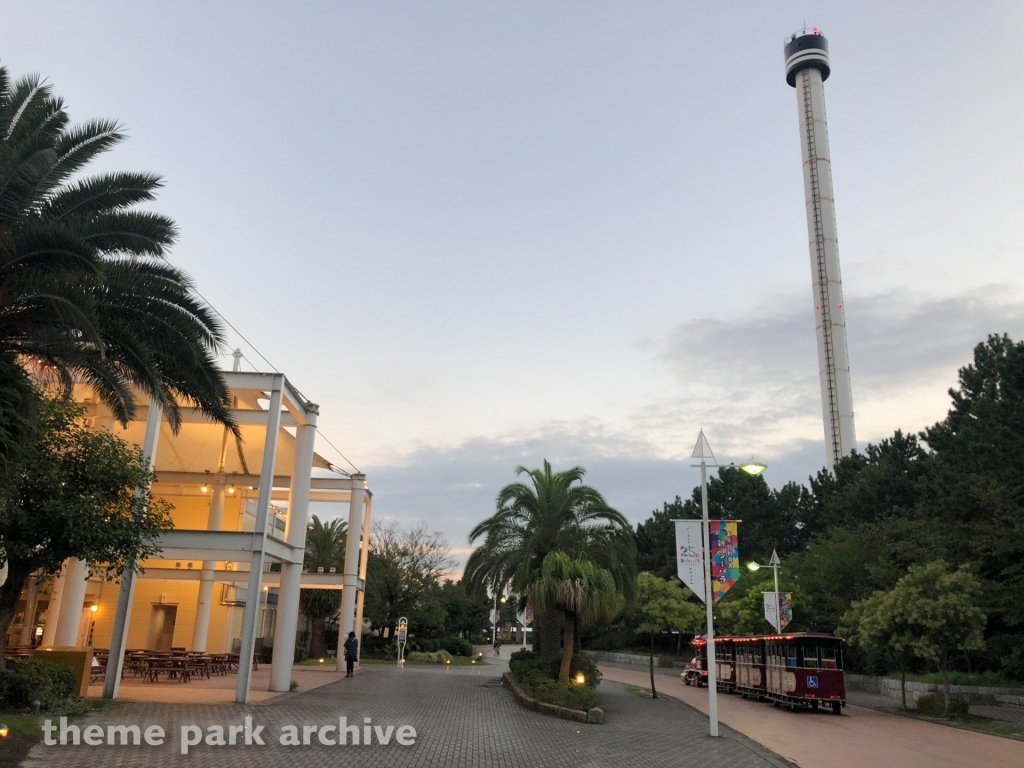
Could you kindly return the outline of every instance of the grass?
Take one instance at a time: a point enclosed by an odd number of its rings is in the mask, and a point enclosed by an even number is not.
[[[0,768],[15,768],[27,754],[33,745],[42,738],[41,726],[48,717],[52,720],[56,720],[58,716],[50,715],[43,713],[38,715],[32,714],[24,714],[4,713],[0,712],[0,721],[8,726],[10,732],[7,738],[0,740]],[[105,701],[99,702],[89,701],[89,711],[96,711],[119,705],[119,702]],[[73,721],[75,717],[69,717],[69,721]]]
[[[964,719],[957,719],[957,723],[972,730],[990,734],[1016,738],[1024,740],[1024,724],[1019,724],[984,718],[970,717]]]
[[[997,672],[971,673],[952,671],[949,675],[951,685],[964,686],[1008,688],[1024,688],[1024,682],[1010,679]],[[942,675],[938,672],[925,674],[907,674],[907,682],[914,682],[943,685]],[[899,679],[899,672],[888,675],[893,679]]]

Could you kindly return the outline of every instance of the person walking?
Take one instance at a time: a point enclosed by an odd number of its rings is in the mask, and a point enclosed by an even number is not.
[[[500,656],[500,649],[502,644],[501,637],[496,633],[493,646],[495,656]]]
[[[346,668],[346,678],[354,677],[354,664],[358,657],[358,647],[359,643],[354,631],[349,633],[348,637],[343,644],[345,654]]]

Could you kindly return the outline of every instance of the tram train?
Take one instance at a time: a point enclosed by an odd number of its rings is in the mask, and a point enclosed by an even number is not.
[[[817,710],[821,707],[830,708],[837,716],[846,705],[842,647],[844,640],[824,633],[797,633],[788,634],[715,638],[716,664],[718,689],[730,693],[740,693],[745,698],[773,701],[776,705],[788,705],[793,712],[802,707]],[[696,656],[681,676],[686,685],[707,686],[707,639],[698,638],[693,641]]]

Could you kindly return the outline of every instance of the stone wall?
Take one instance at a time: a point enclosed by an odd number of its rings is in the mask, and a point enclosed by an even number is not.
[[[1024,700],[1024,689],[1016,688],[1003,688],[950,685],[951,696],[961,698],[974,705],[1023,704]],[[892,700],[896,706],[901,702],[900,680],[896,678],[849,674],[845,675],[846,689],[855,691],[859,690],[882,695]],[[944,691],[942,685],[907,681],[906,686],[907,702],[909,707],[915,707],[918,697],[928,694],[940,694]]]
[[[585,650],[585,653],[598,663],[613,663],[649,667],[650,656],[633,653]],[[673,657],[655,655],[653,664],[658,667],[674,667],[681,668],[686,666],[688,662],[674,660]]]

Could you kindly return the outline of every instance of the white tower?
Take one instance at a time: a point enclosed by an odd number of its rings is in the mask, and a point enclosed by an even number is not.
[[[786,81],[796,89],[800,126],[808,233],[816,323],[827,467],[831,471],[840,458],[851,453],[856,446],[851,382],[848,357],[845,321],[823,86],[830,73],[828,41],[816,28],[812,33],[794,34],[785,46]]]

